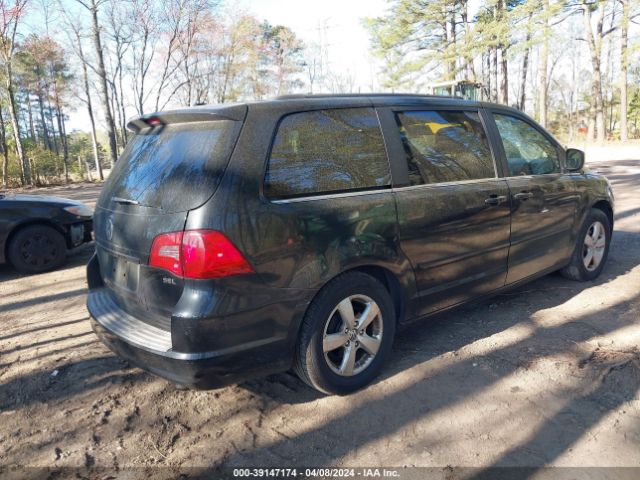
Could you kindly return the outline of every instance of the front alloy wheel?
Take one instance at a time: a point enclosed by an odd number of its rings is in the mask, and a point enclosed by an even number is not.
[[[604,256],[606,245],[606,231],[604,225],[598,221],[594,221],[588,229],[584,239],[583,252],[582,257],[585,268],[589,271],[595,271],[599,266]]]
[[[586,281],[593,280],[598,277],[605,265],[607,258],[610,244],[612,228],[610,219],[605,212],[599,209],[593,208],[588,214],[577,237],[574,250],[568,264],[560,272],[567,278],[579,281]]]

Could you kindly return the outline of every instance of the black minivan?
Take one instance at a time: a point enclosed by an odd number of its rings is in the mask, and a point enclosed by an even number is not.
[[[143,116],[128,124],[134,135],[105,184],[94,214],[96,252],[88,266],[88,307],[96,334],[116,353],[147,370],[183,385],[208,389],[257,375],[293,368],[304,381],[321,392],[345,394],[372,382],[389,356],[397,326],[560,270],[575,281],[597,278],[605,264],[613,226],[613,193],[606,178],[583,170],[584,156],[580,150],[566,150],[546,131],[520,111],[502,106],[443,97],[409,95],[285,96],[264,102],[191,108]]]

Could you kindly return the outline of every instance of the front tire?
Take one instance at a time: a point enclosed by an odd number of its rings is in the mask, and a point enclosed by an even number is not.
[[[62,265],[66,258],[66,245],[64,237],[56,230],[51,227],[44,225],[33,225],[23,228],[13,235],[8,248],[8,260],[19,272],[28,274],[39,273],[54,269]]]
[[[593,280],[598,277],[603,269],[607,259],[611,237],[611,226],[609,218],[602,210],[596,209],[591,209],[578,235],[576,245],[570,263],[566,267],[561,270],[562,275],[569,279],[580,281],[588,281]]]
[[[379,374],[392,346],[396,323],[394,304],[389,293],[382,283],[373,277],[360,272],[350,272],[339,276],[324,287],[310,305],[302,324],[294,362],[294,369],[300,378],[312,387],[326,394],[347,394],[362,388],[368,384]]]

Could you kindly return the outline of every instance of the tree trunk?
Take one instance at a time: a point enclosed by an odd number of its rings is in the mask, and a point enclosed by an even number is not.
[[[115,130],[116,146],[116,152],[119,152],[122,145],[122,141],[121,134],[119,126],[121,123],[121,114],[118,106],[119,104],[119,94],[116,86],[115,81],[110,83],[112,84],[111,92],[111,110],[113,114],[114,126]]]
[[[507,47],[501,44],[500,48],[501,58],[501,73],[500,96],[500,102],[504,104],[504,105],[508,105],[508,70],[507,51]]]
[[[462,10],[461,14],[464,30],[464,40],[465,56],[464,54],[466,73],[467,79],[475,81],[476,74],[470,45],[471,37],[471,30],[468,15],[468,0],[462,0]]]
[[[604,15],[604,5],[599,5],[598,10],[598,17],[595,38],[591,25],[591,13],[589,9],[589,5],[585,2],[583,5],[583,16],[585,32],[589,48],[592,67],[592,105],[595,124],[596,138],[599,144],[605,140],[606,131],[605,119],[601,81],[601,56],[602,34]]]
[[[58,139],[56,136],[56,132],[54,122],[54,118],[53,109],[50,103],[49,102],[47,107],[49,112],[49,116],[51,123],[51,132],[53,141],[53,145],[54,151],[57,157],[59,157],[60,153],[58,143]],[[60,133],[58,130],[58,135],[59,137]]]
[[[119,105],[121,122],[120,126],[122,139],[122,148],[126,147],[127,139],[126,118],[126,114],[124,102],[124,97],[122,75],[122,66],[119,70],[118,78],[120,93],[120,100]]]
[[[43,145],[47,150],[52,151],[52,148],[49,136],[49,133],[46,121],[45,120],[44,105],[41,91],[38,91],[37,96],[41,122],[43,133]]]
[[[92,17],[94,44],[96,52],[97,62],[97,72],[99,77],[100,83],[102,106],[104,112],[109,145],[111,165],[113,166],[117,160],[117,150],[115,134],[115,127],[110,106],[106,72],[104,61],[103,51],[100,34],[100,28],[98,18],[98,8],[95,0],[91,0],[91,7],[90,9]]]
[[[520,97],[518,105],[520,110],[524,111],[525,107],[526,97],[526,83],[528,70],[529,58],[531,49],[528,45],[525,51],[523,59],[522,68],[520,88]],[[529,44],[531,37],[531,33],[529,30],[526,37],[527,44]]]
[[[83,83],[91,129],[91,135],[93,151],[94,161],[100,180],[104,180],[104,174],[100,163],[95,121],[88,74],[87,64],[82,47],[82,42],[78,31],[76,32],[76,36],[78,44],[78,51],[81,61],[83,77]]]
[[[439,22],[440,27],[441,27],[444,34],[444,51],[446,52],[448,47],[450,39],[449,38],[449,24],[445,19],[443,23]],[[443,76],[443,80],[451,80],[450,63],[445,59],[443,63],[444,69]],[[445,52],[445,58],[446,54]]]
[[[32,107],[31,101],[29,92],[28,94],[27,92],[27,105],[28,115],[29,125],[30,135],[33,140],[37,143],[37,139],[36,137],[33,118]]]
[[[88,161],[85,158],[84,162],[87,174],[88,179],[91,183],[93,180],[91,172],[91,169]]]
[[[13,88],[12,77],[12,73],[10,68],[6,68],[6,75],[5,84],[9,101],[9,107],[10,119],[12,127],[16,151],[21,168],[21,182],[23,186],[26,185],[34,186],[31,176],[28,161],[24,154],[24,153],[17,114],[17,107]]]
[[[2,168],[2,180],[3,188],[7,188],[9,183],[8,176],[8,148],[6,140],[6,130],[4,118],[2,109],[2,105],[0,103],[0,148],[2,148],[3,159]]]
[[[491,101],[497,102],[498,94],[498,85],[497,52],[497,48],[492,46],[491,49],[491,78],[492,76],[491,84],[492,86]]]
[[[486,83],[487,101],[492,101],[492,92],[491,69],[491,50],[490,47],[486,54]]]
[[[30,169],[32,177],[34,184],[38,186],[42,184],[41,183],[36,163],[33,157],[28,157],[28,162],[30,166]]]
[[[542,10],[544,17],[543,40],[540,54],[539,77],[539,83],[538,87],[539,93],[539,121],[540,125],[546,128],[547,126],[547,118],[548,92],[547,88],[548,82],[548,63],[550,32],[550,20],[546,12],[548,12],[550,7],[549,0],[544,0]]]
[[[451,49],[449,49],[451,57],[449,71],[450,69],[450,74],[451,80],[455,80],[456,78],[457,69],[456,60],[458,56],[457,42],[456,21],[456,12],[452,9],[449,20],[451,32],[450,35],[450,39]]]
[[[623,5],[623,12],[621,25],[620,82],[620,141],[628,141],[628,82],[627,78],[628,62],[628,33],[630,10],[630,0],[620,0]]]
[[[66,140],[64,132],[62,113],[57,87],[54,85],[56,108],[56,112],[59,135],[60,135],[60,140],[63,151],[63,169],[65,177],[65,183],[69,183],[68,156],[68,149]]]

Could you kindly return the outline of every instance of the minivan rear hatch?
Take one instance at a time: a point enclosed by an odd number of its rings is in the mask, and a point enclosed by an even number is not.
[[[134,133],[105,183],[94,212],[94,226],[97,255],[102,279],[112,298],[127,313],[162,328],[170,329],[170,315],[182,292],[182,280],[168,273],[147,266],[153,239],[162,233],[182,231],[189,211],[202,205],[213,195],[223,175],[238,137],[246,111],[246,106],[233,106],[219,109],[191,109],[141,117],[129,123],[129,127]]]

